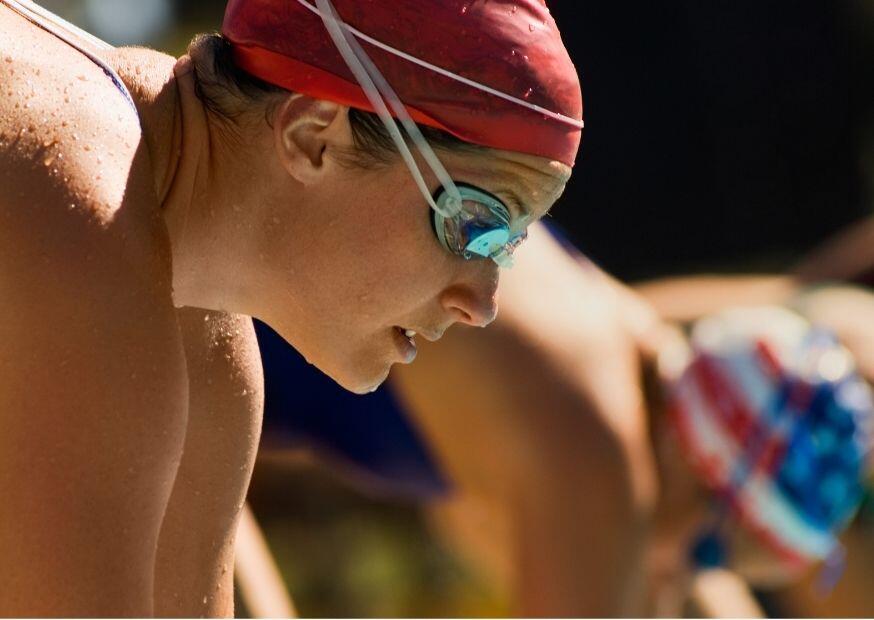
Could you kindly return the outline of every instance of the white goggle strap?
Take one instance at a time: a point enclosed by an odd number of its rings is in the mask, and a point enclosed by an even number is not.
[[[460,193],[449,175],[411,118],[393,90],[371,60],[357,42],[341,28],[342,21],[336,13],[330,0],[315,0],[322,20],[335,45],[392,138],[420,190],[431,208],[445,217],[453,217],[461,210],[462,201]],[[419,151],[449,195],[450,200],[446,201],[446,206],[437,205],[397,125],[388,110],[385,100],[388,101]]]
[[[344,29],[343,34],[374,81],[380,92],[391,107],[400,122],[424,159],[447,192],[450,198],[447,202],[449,210],[457,213],[455,206],[461,204],[462,198],[453,180],[407,111],[405,107],[396,93],[355,38]]]

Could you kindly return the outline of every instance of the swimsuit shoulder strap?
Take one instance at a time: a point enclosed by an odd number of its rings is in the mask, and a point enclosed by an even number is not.
[[[0,0],[0,4],[5,5],[32,23],[60,39],[87,57],[104,71],[124,97],[139,119],[134,101],[129,91],[121,79],[108,63],[97,55],[81,46],[76,39],[87,41],[90,45],[99,50],[112,50],[112,46],[91,34],[29,0]]]

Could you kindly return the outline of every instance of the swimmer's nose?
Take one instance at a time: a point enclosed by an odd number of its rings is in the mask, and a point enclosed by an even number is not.
[[[477,327],[485,327],[496,319],[498,308],[497,302],[498,272],[497,268],[487,268],[473,281],[457,284],[445,290],[440,297],[441,306],[458,322]]]

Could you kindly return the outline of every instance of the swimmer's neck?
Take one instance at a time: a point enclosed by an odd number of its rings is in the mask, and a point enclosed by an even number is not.
[[[197,305],[176,282],[181,272],[187,271],[189,227],[196,195],[204,194],[204,186],[209,184],[205,174],[209,169],[209,143],[207,122],[199,102],[185,95],[194,91],[183,82],[192,80],[189,58],[177,59],[153,50],[121,47],[106,53],[105,58],[128,88],[135,103],[142,131],[142,143],[148,154],[157,200],[157,207],[165,224],[171,246],[174,284],[174,297],[184,296],[185,300],[176,299],[176,306]]]
[[[162,211],[166,210],[166,202],[179,167],[182,154],[183,131],[180,95],[175,73],[176,58],[148,49],[123,47],[105,53],[105,58],[128,88],[135,103],[142,128],[143,142],[146,148],[154,175],[154,186]]]
[[[231,154],[221,127],[210,118],[196,93],[192,62],[186,55],[179,59],[151,50],[136,48],[120,48],[107,55],[107,59],[131,92],[140,117],[143,139],[151,163],[159,211],[166,227],[172,251],[174,301],[176,305],[244,313],[235,304],[239,287],[245,276],[241,271],[247,249],[234,243],[240,236],[231,231],[240,224],[232,219],[234,210],[241,211],[238,205],[240,188],[234,189],[235,176],[229,156],[242,157],[239,151]],[[256,197],[257,191],[246,187],[246,199]]]

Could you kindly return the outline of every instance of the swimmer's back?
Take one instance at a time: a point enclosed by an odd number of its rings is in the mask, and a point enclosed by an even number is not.
[[[155,547],[184,437],[187,397],[185,362],[172,302],[169,247],[159,215],[153,177],[133,110],[101,68],[77,51],[0,5],[0,257],[0,494],[3,498],[0,526],[0,615],[29,616],[151,615]]]

